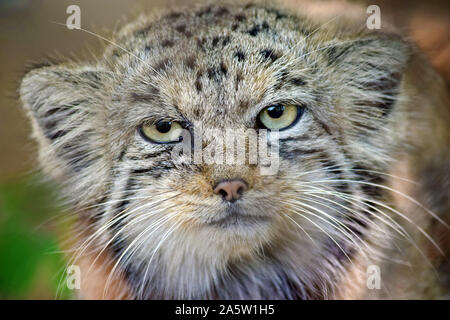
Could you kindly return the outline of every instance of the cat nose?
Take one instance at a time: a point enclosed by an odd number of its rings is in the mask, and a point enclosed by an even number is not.
[[[213,190],[214,193],[222,195],[223,199],[230,202],[234,202],[240,198],[244,192],[248,189],[248,185],[244,180],[240,179],[234,179],[230,180],[222,180],[221,182],[217,183]]]

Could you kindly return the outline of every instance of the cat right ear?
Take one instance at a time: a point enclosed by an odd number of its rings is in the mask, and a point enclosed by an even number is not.
[[[22,102],[32,121],[34,135],[40,146],[41,163],[48,168],[48,163],[57,168],[51,169],[49,173],[60,172],[67,173],[80,172],[85,168],[95,155],[95,130],[91,121],[86,121],[97,113],[97,109],[102,81],[102,72],[89,67],[51,66],[30,71],[23,79],[20,86],[20,95]]]

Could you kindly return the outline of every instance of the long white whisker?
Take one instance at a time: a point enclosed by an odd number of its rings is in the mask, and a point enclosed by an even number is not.
[[[395,189],[379,184],[369,182],[354,180],[341,179],[337,180],[329,179],[331,180],[315,181],[311,183],[315,183],[334,182],[343,182],[356,183],[368,185],[382,188],[390,191],[400,195],[409,200],[418,206],[426,211],[434,218],[442,224],[447,228],[450,229],[449,225],[434,213],[432,211],[425,207],[419,202],[413,198]]]
[[[287,209],[292,213],[298,215],[310,222],[311,224],[315,226],[331,239],[342,252],[347,258],[352,265],[353,265],[353,262],[352,261],[345,251],[337,241],[325,230],[319,225],[307,217],[298,213],[298,212],[291,209]],[[312,214],[306,210],[303,210],[299,208],[297,209],[301,211],[302,212],[308,214]]]

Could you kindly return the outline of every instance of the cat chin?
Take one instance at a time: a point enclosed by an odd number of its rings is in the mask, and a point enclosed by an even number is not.
[[[265,236],[265,235],[270,233],[271,221],[267,220],[253,220],[251,217],[237,222],[235,221],[227,221],[216,224],[205,224],[199,227],[201,233],[207,236],[210,242],[219,242],[228,241],[231,243],[236,243],[247,242],[255,240],[259,240]]]
[[[264,219],[259,221],[233,223],[228,225],[220,226],[205,224],[198,226],[197,230],[193,230],[186,236],[186,240],[190,245],[191,250],[195,247],[194,251],[198,254],[200,259],[207,261],[218,261],[252,256],[258,253],[262,248],[273,241],[277,237],[276,232],[277,228],[274,221]]]

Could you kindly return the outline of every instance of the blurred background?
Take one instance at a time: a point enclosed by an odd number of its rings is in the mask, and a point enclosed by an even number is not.
[[[61,60],[65,57],[90,58],[91,54],[101,52],[103,44],[99,39],[77,30],[70,30],[53,22],[65,23],[68,16],[65,11],[69,5],[77,4],[81,9],[81,27],[109,38],[112,31],[139,13],[159,7],[190,3],[196,1],[130,0],[0,0],[0,299],[55,299],[66,259],[60,239],[70,230],[70,221],[58,218],[68,215],[52,201],[56,186],[40,182],[36,161],[36,149],[30,137],[30,127],[20,108],[17,92],[20,79],[33,64],[53,59]],[[369,1],[350,1],[367,6],[373,4],[380,6],[382,23],[385,18],[411,36],[419,45],[445,79],[450,89],[450,0]],[[74,293],[62,285],[57,298],[71,299]],[[284,0],[295,6],[301,0]],[[343,7],[340,1],[336,1],[336,8]],[[324,1],[313,1],[320,4]]]

